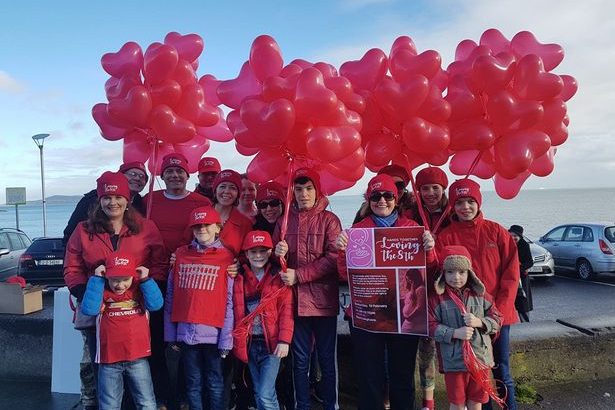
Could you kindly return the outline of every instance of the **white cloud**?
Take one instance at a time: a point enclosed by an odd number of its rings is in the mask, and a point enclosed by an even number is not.
[[[0,91],[5,91],[11,93],[19,93],[25,90],[25,86],[18,81],[5,71],[0,70]]]

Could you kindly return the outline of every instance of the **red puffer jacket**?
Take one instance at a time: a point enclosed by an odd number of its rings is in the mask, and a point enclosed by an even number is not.
[[[83,296],[88,279],[99,265],[104,265],[106,257],[114,251],[109,233],[88,234],[84,226],[84,222],[80,222],[71,236],[67,244],[64,262],[64,275],[65,281],[72,294],[80,300]],[[127,253],[134,254],[137,258],[137,266],[146,266],[150,271],[148,275],[157,281],[166,281],[168,273],[168,262],[166,250],[159,230],[152,221],[139,217],[142,228],[138,234],[131,234],[126,226],[121,229],[117,249]]]
[[[440,232],[437,238],[437,251],[448,245],[461,245],[467,248],[472,258],[472,265],[476,274],[485,286],[487,293],[493,295],[497,309],[501,312],[504,318],[503,325],[510,325],[518,322],[518,317],[514,304],[519,281],[519,264],[516,244],[506,229],[493,221],[485,220],[481,211],[473,221],[458,221],[455,215],[451,219],[451,224]]]
[[[287,264],[289,268],[296,269],[297,281],[296,289],[297,309],[298,316],[336,316],[339,311],[339,288],[337,270],[337,251],[335,244],[337,236],[341,231],[341,225],[337,216],[325,209],[329,203],[326,197],[320,197],[314,207],[308,210],[297,210],[295,203],[291,206],[288,219],[288,227],[285,240],[288,244]],[[279,219],[272,238],[275,245],[280,239],[280,227],[281,223]]]
[[[225,221],[220,235],[220,239],[224,246],[232,252],[236,256],[240,253],[243,240],[246,234],[251,231],[253,225],[249,218],[239,212],[237,208],[232,208],[229,218]]]
[[[235,278],[233,290],[233,304],[235,327],[248,313],[246,307],[246,295],[252,293],[260,291],[261,300],[281,288],[287,288],[277,298],[276,303],[269,303],[260,317],[266,342],[271,355],[279,342],[290,344],[292,340],[294,326],[293,309],[293,292],[282,283],[279,274],[279,267],[273,267],[270,262],[260,283],[247,265],[243,265],[242,271]],[[234,336],[233,346],[235,356],[244,362],[248,363],[248,348],[249,338]]]

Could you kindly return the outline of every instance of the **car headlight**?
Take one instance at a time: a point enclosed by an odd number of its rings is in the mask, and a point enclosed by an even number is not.
[[[552,255],[548,250],[545,257],[545,261],[548,261],[552,259]]]

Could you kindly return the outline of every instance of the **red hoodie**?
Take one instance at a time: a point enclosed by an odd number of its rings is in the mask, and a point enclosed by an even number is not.
[[[501,312],[504,318],[503,325],[510,325],[518,322],[518,318],[514,303],[519,282],[519,264],[516,244],[506,229],[497,223],[485,219],[480,211],[476,218],[471,221],[458,221],[455,215],[451,219],[451,224],[440,232],[437,238],[437,250],[441,250],[446,245],[461,245],[466,247],[472,258],[472,263],[475,273],[485,286],[487,293],[493,295],[497,309]]]

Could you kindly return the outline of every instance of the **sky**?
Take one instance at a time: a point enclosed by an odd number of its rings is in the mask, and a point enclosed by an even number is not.
[[[369,48],[377,47],[387,52],[396,37],[410,35],[419,50],[435,49],[441,53],[444,67],[454,60],[455,46],[463,39],[479,40],[482,31],[495,27],[510,39],[521,30],[530,30],[543,43],[559,43],[567,55],[554,72],[573,75],[579,83],[579,92],[568,102],[569,140],[557,151],[555,171],[546,178],[530,177],[523,189],[554,188],[615,187],[615,157],[615,80],[613,74],[615,63],[615,3],[611,1],[459,0],[336,0],[283,2],[279,1],[161,1],[135,2],[110,0],[103,2],[22,0],[4,5],[0,18],[0,203],[5,204],[5,187],[26,187],[28,200],[41,199],[39,152],[30,136],[49,132],[44,148],[46,195],[79,195],[93,188],[97,177],[104,171],[117,169],[122,160],[122,143],[103,140],[91,115],[91,107],[105,101],[104,84],[108,77],[99,63],[103,54],[117,51],[127,41],[136,41],[144,49],[153,42],[162,41],[168,32],[196,33],[203,37],[205,45],[197,75],[212,74],[219,79],[233,79],[248,56],[251,43],[260,34],[270,34],[279,43],[286,64],[295,58],[329,62],[337,67],[345,61],[359,59]],[[237,155],[233,143],[212,143],[207,155],[219,158],[223,167],[244,171],[251,158]],[[359,193],[366,183],[360,182],[345,193]],[[494,190],[492,181],[482,181],[483,189]],[[188,183],[192,186],[197,180],[194,174]]]

